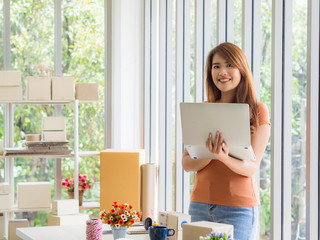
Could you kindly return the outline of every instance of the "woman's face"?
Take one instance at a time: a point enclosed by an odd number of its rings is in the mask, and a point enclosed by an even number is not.
[[[224,58],[217,53],[213,57],[212,61],[212,65],[211,72],[213,80],[213,81],[216,86],[221,92],[222,93],[233,93],[238,85],[239,85],[241,78],[241,74],[238,68],[234,67]]]

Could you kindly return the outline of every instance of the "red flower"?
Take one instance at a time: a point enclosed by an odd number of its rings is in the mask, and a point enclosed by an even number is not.
[[[110,220],[109,220],[107,220],[107,224],[109,224],[110,226],[111,222]]]
[[[123,211],[125,207],[122,203],[122,205],[120,205],[120,207]]]
[[[132,209],[134,207],[131,205],[129,205],[129,208]]]
[[[114,206],[114,208],[117,204],[117,202],[113,202],[112,206]]]
[[[130,221],[130,224],[133,224],[134,222],[134,220],[132,218]]]
[[[104,211],[101,215],[101,217],[102,219],[105,215]]]
[[[142,217],[141,216],[139,211],[137,211],[138,218]]]
[[[121,213],[123,212],[119,211],[116,213],[120,216],[123,214]]]
[[[120,221],[119,219],[119,225],[123,225],[124,223],[125,222],[121,219]]]
[[[111,209],[110,211],[111,213],[115,213],[115,209]]]

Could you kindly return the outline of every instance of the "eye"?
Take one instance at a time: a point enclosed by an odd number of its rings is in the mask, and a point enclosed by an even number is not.
[[[233,67],[232,64],[228,63],[227,66],[228,67]]]
[[[212,65],[213,70],[214,69],[218,69],[220,67],[217,65]]]

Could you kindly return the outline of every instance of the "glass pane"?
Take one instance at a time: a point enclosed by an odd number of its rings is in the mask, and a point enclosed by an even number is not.
[[[211,42],[211,47],[209,51],[217,45],[217,10],[218,4],[217,0],[211,0],[211,39],[210,44]],[[205,57],[207,57],[206,55]]]
[[[0,141],[2,140],[3,142],[4,138],[3,130],[4,126],[4,105],[2,104],[0,104]],[[4,49],[3,46],[3,31],[0,31],[0,71],[3,70],[3,63],[4,65],[3,58]],[[0,157],[0,182],[3,182],[5,177],[4,172],[5,166],[4,162],[6,162],[3,160],[5,159]],[[3,30],[3,14],[0,14],[0,25]],[[3,13],[3,0],[0,0],[0,12]]]
[[[261,5],[261,60],[260,85],[261,83],[260,92],[260,100],[268,106],[270,114],[271,100],[271,36],[271,31],[272,25],[271,23],[272,5],[271,1],[267,0],[262,0]],[[270,153],[271,151],[269,142],[260,166],[260,199],[261,203],[260,208],[260,239],[270,239],[270,224],[271,220],[270,215],[270,165]]]
[[[241,47],[242,41],[242,0],[235,0],[234,3],[234,42],[237,46]]]
[[[21,71],[22,75],[22,80],[23,96],[26,96],[26,92],[27,86],[26,77],[34,75],[52,76],[54,67],[54,0],[30,1],[24,1],[12,0],[10,3],[10,15],[11,33],[10,38],[11,50],[11,70]],[[54,107],[50,105],[14,105],[14,146],[19,147],[23,147],[22,141],[27,133],[41,133],[41,127],[42,117],[52,115],[54,111]],[[36,181],[50,181],[52,184],[52,195],[53,197],[54,179],[54,159],[28,158],[15,158],[14,173],[15,182]],[[15,213],[17,218],[28,218],[31,225],[47,225],[47,212],[38,212],[36,213],[28,212],[26,213]]]
[[[62,32],[62,67],[63,75],[68,76],[73,76],[76,83],[98,83],[99,87],[99,102],[83,103],[79,102],[79,151],[99,151],[104,149],[104,107],[103,103],[104,97],[104,0],[86,1],[71,0],[69,1],[62,1],[62,23],[63,27]],[[98,157],[81,157],[79,160],[79,173],[83,175],[87,175],[92,182],[92,189],[85,192],[83,201],[95,200],[99,198],[100,191],[99,184],[100,174]],[[67,131],[73,131],[73,117],[74,112],[73,105],[65,105],[62,110],[64,115],[69,116],[67,119],[67,125],[71,128]],[[74,164],[66,160],[63,164],[63,168],[62,172],[63,178],[73,175]],[[66,197],[66,191],[63,191],[63,196]],[[74,144],[73,140],[69,143]]]
[[[305,226],[306,216],[306,147],[306,119],[305,115],[306,111],[307,61],[307,0],[295,0],[293,9],[292,48],[292,111],[292,191],[291,199],[292,203],[291,221],[292,231],[292,240],[301,239],[306,239],[306,230]]]
[[[0,31],[0,71],[3,70],[4,64],[4,54],[3,37],[3,31],[4,30]],[[3,20],[3,0],[0,0],[0,12],[1,14],[2,13],[1,15],[0,13],[0,22],[1,29],[5,29],[3,27],[4,22]]]

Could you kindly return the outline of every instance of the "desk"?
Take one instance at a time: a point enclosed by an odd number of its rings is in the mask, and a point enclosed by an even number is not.
[[[86,240],[86,225],[73,225],[69,226],[53,226],[37,227],[21,228],[17,228],[16,231],[17,236],[18,236],[24,240],[58,240],[56,239],[63,240]],[[149,234],[145,234],[129,235],[128,233],[126,239],[131,240],[149,240]],[[103,234],[103,240],[113,240],[112,234]],[[107,230],[104,226],[102,230]]]

